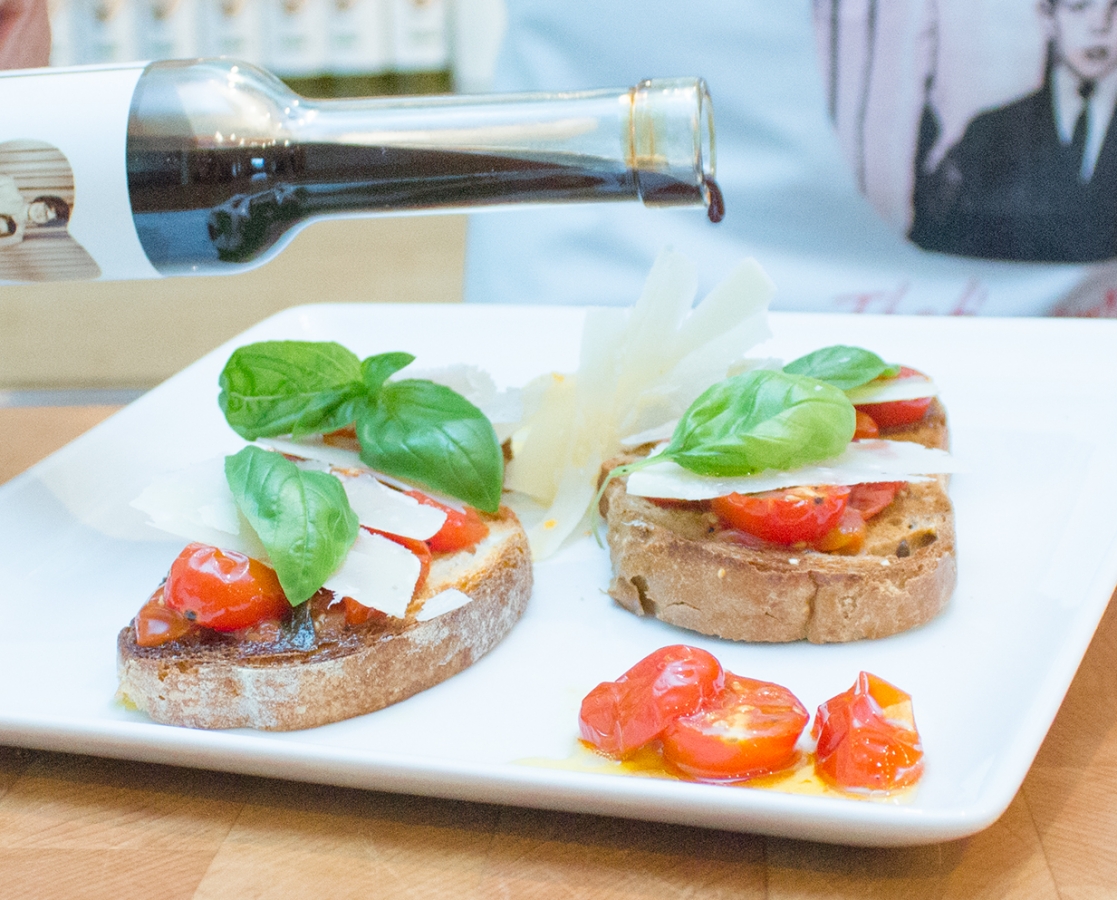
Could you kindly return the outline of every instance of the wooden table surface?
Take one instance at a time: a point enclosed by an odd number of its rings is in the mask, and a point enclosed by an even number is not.
[[[592,816],[412,797],[22,749],[0,747],[0,898],[140,900],[171,898],[473,898],[709,900],[727,898],[1060,898],[1117,898],[1117,609],[1110,608],[1023,787],[1002,819],[975,837],[950,843],[909,849],[861,849]],[[0,482],[8,478],[113,412],[110,407],[0,409]]]

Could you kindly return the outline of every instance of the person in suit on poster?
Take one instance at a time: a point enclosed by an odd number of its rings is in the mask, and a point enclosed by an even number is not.
[[[926,171],[922,153],[918,154],[910,239],[924,249],[990,259],[1057,262],[1093,262],[1117,257],[1117,127],[1113,123],[1117,94],[1117,2],[1113,0],[1040,0],[1039,9],[1048,39],[1047,58],[1042,84],[1033,92],[1009,104],[977,115],[932,172]],[[931,145],[934,135],[933,123],[924,123],[923,146]]]

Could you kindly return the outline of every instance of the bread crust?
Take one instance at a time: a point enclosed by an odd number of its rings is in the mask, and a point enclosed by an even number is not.
[[[424,622],[414,618],[415,602],[407,619],[359,627],[338,640],[326,642],[309,651],[280,650],[228,644],[139,648],[133,623],[118,634],[118,698],[163,723],[210,729],[245,727],[281,731],[314,727],[381,709],[431,687],[467,668],[503,639],[523,613],[532,589],[532,564],[526,536],[513,512],[504,507],[490,522],[490,535],[476,549],[436,558],[419,601],[454,587],[473,598],[466,605]]]
[[[668,508],[626,493],[624,479],[616,479],[607,487],[601,504],[615,576],[608,593],[625,609],[698,632],[739,641],[780,642],[804,640],[820,644],[883,637],[926,624],[943,609],[955,589],[956,569],[953,511],[946,489],[946,476],[903,487],[891,505],[867,523],[866,545],[858,555],[827,554],[807,549],[773,547],[755,548],[717,539],[716,518],[701,508]],[[948,443],[945,412],[937,400],[922,424],[885,433],[881,436],[945,448]]]

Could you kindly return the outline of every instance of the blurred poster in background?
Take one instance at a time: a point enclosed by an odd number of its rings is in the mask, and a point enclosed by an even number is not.
[[[1108,0],[816,0],[814,19],[828,110],[860,190],[884,219],[923,249],[978,258],[1032,262],[1101,262],[1117,256],[1117,137],[1110,134],[1117,93],[1117,8]]]
[[[157,59],[229,56],[268,68],[305,96],[341,97],[412,93],[483,92],[489,88],[497,54],[507,23],[505,0],[49,0],[52,40],[52,66],[118,63]]]

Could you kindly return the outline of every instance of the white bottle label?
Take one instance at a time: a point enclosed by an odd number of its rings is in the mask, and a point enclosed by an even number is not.
[[[27,70],[0,74],[0,281],[23,282],[102,279],[107,280],[160,277],[142,250],[134,225],[126,174],[126,138],[131,100],[145,63],[122,66]]]

